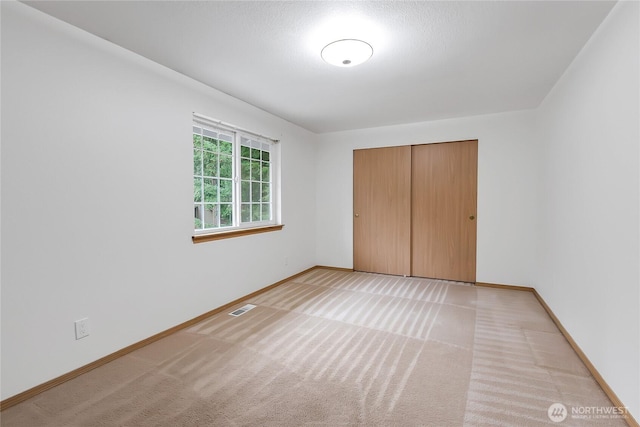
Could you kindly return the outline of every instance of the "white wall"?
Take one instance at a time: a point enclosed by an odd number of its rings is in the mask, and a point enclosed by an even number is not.
[[[566,328],[608,383],[636,417],[640,420],[640,342],[639,205],[640,201],[639,170],[640,121],[639,96],[639,2],[619,2],[539,108],[538,138],[541,166],[541,201],[539,237],[540,261],[536,287]]]
[[[315,236],[307,230],[315,221],[315,135],[19,3],[1,1],[2,13],[2,366],[2,400],[309,267],[315,264]],[[194,245],[192,241],[191,115],[194,111],[281,139],[283,231]],[[72,321],[86,316],[91,320],[91,336],[76,342]]]
[[[320,135],[317,169],[317,259],[319,264],[353,268],[353,219],[352,192],[353,180],[352,153],[353,149],[474,139],[478,140],[477,281],[528,286],[533,285],[535,262],[535,217],[537,186],[537,168],[533,135],[533,112],[516,112],[360,130]]]

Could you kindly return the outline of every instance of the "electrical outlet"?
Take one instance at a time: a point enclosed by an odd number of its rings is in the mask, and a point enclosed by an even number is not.
[[[86,337],[89,335],[89,320],[88,318],[84,318],[75,321],[75,332],[76,340]]]
[[[284,265],[287,266],[288,266],[289,259],[288,256],[285,256],[284,259]]]

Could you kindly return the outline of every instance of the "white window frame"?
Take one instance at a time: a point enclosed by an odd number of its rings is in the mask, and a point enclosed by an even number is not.
[[[232,136],[232,157],[233,161],[232,176],[232,225],[197,229],[194,222],[194,236],[226,233],[238,230],[248,230],[275,226],[280,224],[280,187],[279,183],[280,169],[280,158],[279,141],[199,114],[193,112],[193,128],[197,127],[214,132],[227,134]],[[270,207],[270,220],[242,222],[242,206],[241,147],[246,140],[250,143],[252,148],[269,152],[270,201],[268,202]],[[195,210],[197,206],[204,210],[205,203],[203,199],[199,202],[193,201],[193,211],[195,219]],[[193,141],[191,144],[192,156],[194,152]],[[195,180],[197,175],[194,170],[193,176]],[[267,203],[259,202],[262,210],[262,205]]]

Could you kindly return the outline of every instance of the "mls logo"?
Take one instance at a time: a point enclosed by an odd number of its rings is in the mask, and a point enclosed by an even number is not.
[[[547,414],[550,420],[557,423],[561,422],[565,420],[568,414],[567,409],[563,404],[559,403],[553,403],[548,409]]]

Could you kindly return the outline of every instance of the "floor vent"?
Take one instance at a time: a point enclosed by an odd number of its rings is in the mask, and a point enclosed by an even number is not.
[[[236,317],[241,315],[251,310],[257,306],[250,304],[248,304],[228,314],[235,317]]]

